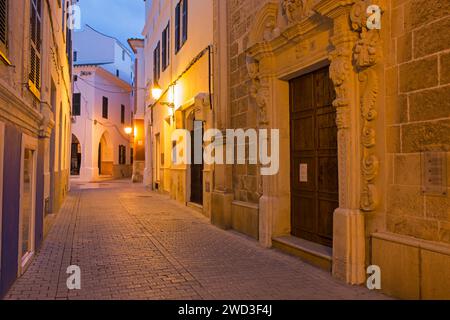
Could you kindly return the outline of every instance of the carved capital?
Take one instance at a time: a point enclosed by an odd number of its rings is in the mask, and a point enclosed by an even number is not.
[[[371,67],[377,64],[381,57],[381,49],[379,45],[380,39],[380,31],[376,29],[369,30],[367,27],[367,21],[368,17],[367,10],[372,1],[368,1],[358,0],[353,6],[350,13],[351,26],[353,30],[359,33],[359,37],[355,45],[353,58],[356,67],[360,69]]]

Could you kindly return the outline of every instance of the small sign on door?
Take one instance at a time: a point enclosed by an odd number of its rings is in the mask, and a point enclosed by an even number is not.
[[[307,183],[308,181],[308,164],[300,164],[300,174],[299,172],[300,182],[303,183]]]

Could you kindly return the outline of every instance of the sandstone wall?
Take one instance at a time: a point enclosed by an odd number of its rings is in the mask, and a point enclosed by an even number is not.
[[[386,120],[389,181],[385,194],[387,202],[386,226],[388,232],[439,242],[450,243],[450,188],[447,195],[429,196],[422,193],[422,173],[421,153],[425,151],[445,151],[450,165],[450,13],[450,0],[391,0],[392,9],[387,12],[390,20],[391,41],[389,45],[389,54],[386,60],[388,66],[386,70]],[[448,181],[450,187],[450,175]]]
[[[229,97],[231,112],[231,124],[232,128],[240,128],[245,129],[258,127],[257,118],[257,108],[249,94],[248,90],[250,81],[246,65],[246,51],[248,40],[248,33],[253,23],[255,15],[262,6],[269,1],[265,0],[231,0],[228,7],[229,29],[229,45],[230,77],[229,81],[230,85]],[[233,167],[233,179],[234,199],[237,201],[257,203],[261,195],[258,190],[260,181],[259,172],[259,168],[255,165],[237,165]]]

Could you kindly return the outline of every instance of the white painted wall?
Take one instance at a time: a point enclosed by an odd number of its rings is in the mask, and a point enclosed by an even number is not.
[[[84,25],[81,31],[74,32],[74,41],[73,49],[77,56],[77,61],[74,62],[75,65],[92,64],[102,64],[104,68],[114,75],[116,75],[116,70],[119,70],[119,77],[130,84],[132,83],[133,63],[133,57],[128,48],[127,48],[116,39],[100,32],[87,25]],[[125,52],[125,59],[123,59],[123,52]]]
[[[154,103],[154,99],[150,96],[151,88],[154,82],[153,75],[153,52],[158,42],[162,40],[162,33],[170,20],[170,65],[165,71],[161,71],[161,77],[158,81],[159,86],[164,90],[182,73],[194,58],[204,49],[213,43],[213,0],[189,0],[188,13],[188,39],[179,52],[175,54],[175,9],[180,0],[155,0],[146,2],[147,17],[143,33],[145,40],[144,54],[145,58],[145,67],[146,105],[148,106]],[[155,143],[155,135],[159,133],[161,137],[161,152],[165,152],[165,166],[170,166],[171,145],[170,140],[170,130],[165,119],[172,115],[172,110],[165,106],[160,105],[154,108],[152,121],[150,110],[146,109],[145,115],[146,131],[146,166],[144,180],[146,185],[151,184],[151,173],[156,167],[155,162],[158,156],[153,154]],[[175,102],[177,107],[191,103],[197,95],[208,91],[208,57],[204,56],[191,70],[189,74],[177,84],[174,95]],[[169,99],[163,97],[164,101]],[[147,124],[152,123],[151,127]]]
[[[74,74],[78,75],[78,80],[74,84],[74,93],[81,93],[81,115],[74,118],[76,122],[72,124],[72,132],[78,139],[81,145],[82,154],[80,179],[84,181],[92,181],[98,179],[99,175],[98,164],[98,146],[103,134],[105,133],[107,142],[110,147],[112,160],[114,165],[119,165],[119,145],[124,145],[127,149],[127,164],[130,165],[130,139],[125,133],[125,127],[131,126],[131,113],[132,107],[130,99],[131,86],[125,82],[111,74],[102,67],[82,66],[78,66],[74,68]],[[102,118],[102,106],[103,96],[108,97],[108,119]],[[125,107],[125,123],[121,124],[121,107],[122,103]]]
[[[137,86],[136,113],[135,117],[138,119],[144,119],[146,104],[146,81],[145,68],[146,62],[144,52],[144,47],[140,48],[137,48],[136,58],[137,62]]]

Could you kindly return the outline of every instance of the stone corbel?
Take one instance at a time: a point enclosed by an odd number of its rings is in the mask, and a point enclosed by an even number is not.
[[[42,138],[48,138],[51,136],[51,132],[55,125],[55,121],[53,120],[54,116],[54,115],[50,107],[47,103],[41,103],[41,116],[42,116],[39,123],[39,136]]]

